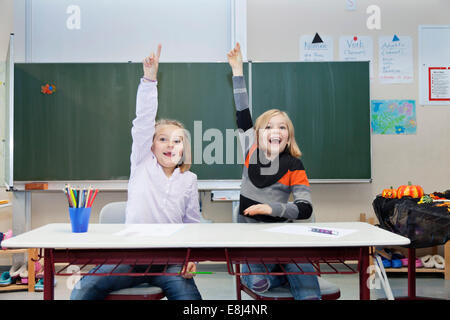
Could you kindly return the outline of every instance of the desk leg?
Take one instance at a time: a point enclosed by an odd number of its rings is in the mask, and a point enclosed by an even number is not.
[[[369,247],[361,247],[360,250],[359,272],[360,290],[360,300],[370,300],[370,289],[368,284],[369,276]]]
[[[53,249],[45,249],[44,252],[44,300],[54,300],[54,268],[53,253]]]
[[[445,280],[450,280],[450,240],[448,241],[447,241],[444,247],[444,251],[445,267],[445,271],[444,276]]]
[[[416,270],[415,266],[416,254],[415,248],[410,247],[408,250],[409,257],[408,258],[408,299],[412,299],[412,300],[416,298]]]
[[[236,293],[236,298],[237,300],[241,300],[241,288],[240,277],[239,275],[235,275]],[[240,264],[237,264],[235,265],[236,273],[240,273]]]
[[[14,191],[12,200],[13,204],[12,229],[14,237],[15,236],[31,230],[31,202],[32,196],[31,191]],[[13,254],[13,264],[26,261],[23,254]]]

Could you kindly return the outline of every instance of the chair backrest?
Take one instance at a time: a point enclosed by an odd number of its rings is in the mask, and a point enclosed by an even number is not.
[[[314,223],[315,221],[315,217],[314,210],[309,219],[299,220],[293,221],[296,223]],[[237,222],[237,220],[239,213],[239,205],[237,205],[234,207],[233,214],[233,222]]]
[[[151,286],[146,283],[130,288],[125,288],[115,291],[109,293],[105,300],[157,300],[162,299],[166,296],[161,287]],[[125,223],[126,213],[126,209],[127,201],[121,202],[113,202],[106,205],[101,209],[99,217],[99,223],[121,224]]]
[[[121,224],[125,223],[126,210],[126,206],[127,202],[123,201],[124,202],[113,202],[106,205],[101,209],[99,217],[99,223]]]

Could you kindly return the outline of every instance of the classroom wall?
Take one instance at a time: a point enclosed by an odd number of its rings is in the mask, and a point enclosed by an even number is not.
[[[426,192],[440,191],[450,188],[450,169],[448,165],[450,154],[450,106],[419,106],[417,62],[418,24],[449,24],[450,2],[442,0],[401,0],[391,1],[371,0],[357,1],[357,11],[345,11],[345,1],[327,0],[278,0],[275,6],[272,0],[247,0],[247,51],[248,59],[256,61],[299,61],[299,37],[303,34],[319,33],[334,36],[335,57],[338,56],[338,39],[341,34],[355,34],[372,36],[374,44],[374,66],[375,78],[371,85],[371,99],[416,99],[418,129],[417,134],[408,136],[376,135],[372,136],[372,152],[373,182],[362,184],[312,184],[312,197],[317,221],[358,221],[360,213],[365,212],[369,216],[374,216],[371,203],[376,195],[386,186],[405,184],[409,181],[422,185]],[[395,34],[412,36],[414,48],[414,82],[410,84],[383,85],[377,81],[377,38],[382,35]],[[32,228],[55,222],[68,222],[67,207],[62,193],[35,192],[32,196]],[[205,192],[203,204],[204,218],[219,222],[231,222],[231,203],[210,203],[210,192]],[[92,222],[97,222],[100,208],[108,202],[126,200],[126,192],[102,192],[98,197],[94,205]],[[368,30],[366,26],[367,17],[366,8],[372,4],[378,5],[381,9],[381,30]],[[12,1],[2,1],[1,15],[12,17]],[[0,57],[6,56],[7,45],[3,27],[2,31],[0,41]],[[11,216],[9,209],[0,213],[0,230]],[[16,21],[17,31],[21,29],[20,22]],[[0,26],[4,27],[5,19],[0,19]]]

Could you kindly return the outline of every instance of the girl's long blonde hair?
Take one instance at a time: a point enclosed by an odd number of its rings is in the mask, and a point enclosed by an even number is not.
[[[294,127],[292,122],[287,113],[278,109],[270,109],[259,116],[256,120],[254,128],[256,137],[257,145],[259,145],[259,133],[258,135],[259,130],[265,129],[268,123],[273,116],[280,115],[284,116],[288,129],[288,143],[286,148],[290,155],[297,158],[301,157],[302,154],[296,142],[295,137]]]
[[[168,119],[159,119],[155,124],[155,132],[153,138],[154,141],[158,131],[164,126],[170,125],[175,126],[183,130],[183,154],[180,162],[177,166],[180,170],[181,174],[182,173],[189,170],[191,166],[192,162],[191,151],[190,136],[188,132],[182,123],[176,120]]]

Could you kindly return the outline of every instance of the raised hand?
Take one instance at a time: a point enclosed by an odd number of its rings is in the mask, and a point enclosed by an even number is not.
[[[228,54],[227,52],[228,61],[231,67],[233,72],[233,76],[242,76],[243,74],[243,61],[241,52],[240,45],[239,43],[236,43],[236,45],[234,49],[232,49]]]
[[[149,80],[157,80],[157,75],[161,50],[161,44],[159,44],[157,49],[157,53],[156,54],[153,52],[147,57],[143,60],[143,64],[144,78],[148,79]]]

